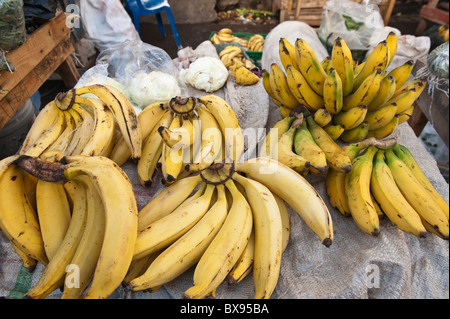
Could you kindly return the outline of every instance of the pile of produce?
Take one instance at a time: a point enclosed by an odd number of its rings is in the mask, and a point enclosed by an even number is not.
[[[387,216],[398,228],[407,233],[420,237],[425,237],[428,231],[446,240],[449,238],[449,208],[447,203],[435,189],[420,167],[407,147],[397,143],[395,139],[390,139],[382,141],[370,138],[361,142],[347,145],[342,148],[352,161],[352,171],[343,173],[331,168],[327,171],[326,182],[327,193],[333,207],[346,216],[351,216],[360,229],[369,234],[376,237],[380,232],[379,217]]]
[[[285,117],[294,109],[300,107],[305,108],[314,115],[315,121],[326,130],[333,131],[333,139],[340,139],[345,142],[357,142],[369,137],[384,138],[392,134],[400,124],[408,120],[413,112],[415,102],[426,86],[426,82],[420,79],[409,80],[414,64],[411,60],[386,73],[386,70],[392,61],[397,51],[397,35],[392,31],[386,39],[380,42],[368,55],[365,61],[359,64],[353,58],[350,50],[342,38],[337,38],[333,45],[331,56],[319,61],[313,50],[301,37],[293,44],[281,37],[279,44],[279,54],[283,65],[272,64],[269,70],[263,70],[263,81],[265,89],[272,99],[280,108],[281,115]]]
[[[81,298],[91,299],[107,298],[119,287],[130,266],[137,236],[138,213],[132,185],[125,173],[113,162],[105,157],[75,156],[59,156],[44,161],[38,158],[24,155],[14,155],[5,159],[0,162],[0,220],[1,230],[7,237],[27,268],[32,271],[39,260],[45,267],[36,284],[26,293],[25,298],[42,299],[58,288],[64,286],[62,298],[66,299]]]
[[[320,196],[315,190],[303,177],[287,167],[271,159],[259,158],[244,162],[214,164],[195,175],[187,177],[169,186],[146,205],[139,213],[139,228],[131,271],[125,280],[126,289],[136,291],[154,291],[194,266],[195,270],[192,287],[185,291],[183,297],[195,299],[215,295],[216,288],[225,280],[233,284],[238,283],[253,270],[255,289],[255,298],[269,298],[276,286],[279,274],[282,253],[286,247],[289,236],[289,220],[286,203],[292,206],[318,236],[325,246],[332,245],[333,237],[332,221],[327,208]]]

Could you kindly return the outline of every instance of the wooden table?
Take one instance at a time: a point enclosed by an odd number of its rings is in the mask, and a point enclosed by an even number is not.
[[[6,124],[26,102],[54,72],[58,72],[68,88],[75,85],[80,76],[72,59],[71,54],[74,50],[70,37],[71,30],[66,26],[66,14],[60,11],[55,17],[39,28],[30,35],[24,44],[18,48],[5,54],[7,58],[17,70],[15,72],[3,71],[0,72],[0,129],[2,129]]]

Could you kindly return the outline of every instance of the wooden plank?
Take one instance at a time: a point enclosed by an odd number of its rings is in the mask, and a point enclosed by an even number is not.
[[[70,55],[73,51],[73,47],[69,38],[59,43],[36,67],[11,90],[7,92],[1,90],[2,98],[0,101],[0,129],[4,127],[4,126],[9,120],[42,85]]]
[[[443,25],[447,23],[449,23],[449,13],[445,11],[425,5],[426,6],[423,6],[420,12],[420,17],[421,17],[434,23],[440,24]]]
[[[15,67],[16,71],[12,73],[7,71],[0,72],[0,88],[3,90],[10,91],[40,63],[63,39],[69,38],[70,32],[66,25],[66,15],[62,13],[39,28],[30,36],[22,46],[12,51],[7,53],[6,57],[12,64]],[[3,98],[0,94],[0,100]]]

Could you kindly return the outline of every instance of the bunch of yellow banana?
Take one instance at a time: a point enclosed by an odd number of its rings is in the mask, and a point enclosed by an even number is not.
[[[255,34],[251,36],[248,40],[246,40],[234,35],[232,29],[228,28],[221,28],[218,32],[214,32],[210,40],[214,44],[230,43],[232,42],[239,43],[244,50],[249,51],[262,52],[264,47],[265,39],[261,34]]]
[[[250,51],[258,52],[262,52],[264,47],[265,40],[263,36],[259,34],[254,34],[249,38],[247,48]]]
[[[169,186],[147,204],[139,213],[138,237],[136,242],[132,266],[124,284],[127,290],[138,291],[154,291],[163,285],[173,280],[194,266],[193,286],[184,292],[183,298],[197,299],[213,295],[221,283],[225,281],[235,284],[241,281],[253,271],[255,290],[254,298],[270,298],[278,281],[282,254],[289,241],[290,222],[286,203],[292,206],[321,239],[325,246],[331,245],[333,238],[332,224],[327,207],[315,190],[301,175],[272,159],[257,158],[251,161],[235,163],[217,163],[192,176],[187,177]]]
[[[284,37],[279,40],[279,54],[282,66],[275,63],[270,66],[270,70],[263,70],[263,81],[265,89],[276,105],[280,106],[280,112],[283,117],[287,116],[292,109],[302,106],[312,113],[318,112],[316,117],[324,119],[316,123],[329,130],[334,139],[340,138],[344,142],[350,143],[363,140],[368,137],[384,138],[393,133],[399,125],[410,118],[416,101],[426,86],[426,82],[418,79],[408,80],[414,66],[412,61],[408,61],[386,74],[386,69],[391,63],[397,51],[397,35],[393,31],[371,51],[364,62],[360,63],[355,62],[347,45],[343,38],[337,38],[333,44],[331,55],[320,61],[310,46],[301,38],[296,40],[295,44],[290,43]]]
[[[143,142],[141,156],[137,163],[137,170],[139,179],[142,185],[147,187],[151,185],[154,173],[158,169],[162,174],[164,183],[168,185],[183,177],[207,167],[216,161],[220,161],[224,159],[239,160],[244,150],[244,142],[242,132],[235,114],[230,105],[223,99],[215,95],[206,95],[199,98],[191,97],[187,98],[175,97],[166,103],[154,103],[145,108],[138,116],[138,121]],[[130,158],[130,153],[123,139],[119,139],[109,157],[120,166]]]
[[[141,136],[135,112],[129,100],[119,91],[113,87],[105,85],[93,85],[85,87],[78,88],[59,94],[39,112],[18,153],[22,155],[39,156],[47,152],[58,151],[66,155],[109,156],[118,136],[122,136],[134,159],[139,159],[141,150]],[[84,95],[87,93],[94,94],[95,97]]]
[[[347,145],[343,148],[352,159],[353,169],[348,173],[341,173],[331,169],[327,172],[326,186],[331,205],[345,216],[351,216],[359,228],[370,235],[377,236],[380,232],[380,217],[385,216],[401,230],[418,237],[425,237],[428,231],[444,239],[449,240],[449,208],[446,202],[433,186],[423,172],[411,153],[405,146],[398,144],[395,139],[381,141],[374,138],[370,138],[360,142]]]
[[[298,113],[292,110],[289,115],[282,119],[273,126],[267,134],[260,148],[260,157],[266,157],[273,158],[301,174],[306,175],[309,173],[316,175],[326,173],[329,167],[344,173],[351,171],[352,167],[350,158],[345,153],[341,147],[330,137],[329,133],[316,123],[313,115],[308,112]]]
[[[39,261],[45,266],[34,286],[25,294],[24,298],[43,299],[55,290],[62,287],[62,299],[99,299],[108,298],[121,284],[130,266],[137,236],[138,212],[132,186],[127,176],[115,163],[106,157],[96,156],[65,156],[60,152],[47,153],[45,159],[23,155],[15,155],[0,161],[0,220],[1,230],[6,234],[12,245],[22,259],[25,267],[32,269]]]

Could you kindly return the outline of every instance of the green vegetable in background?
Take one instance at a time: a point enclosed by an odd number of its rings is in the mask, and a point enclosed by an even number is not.
[[[26,38],[25,23],[23,9],[23,0],[0,0],[0,49],[5,51],[9,51],[14,49],[18,47],[25,42]]]

